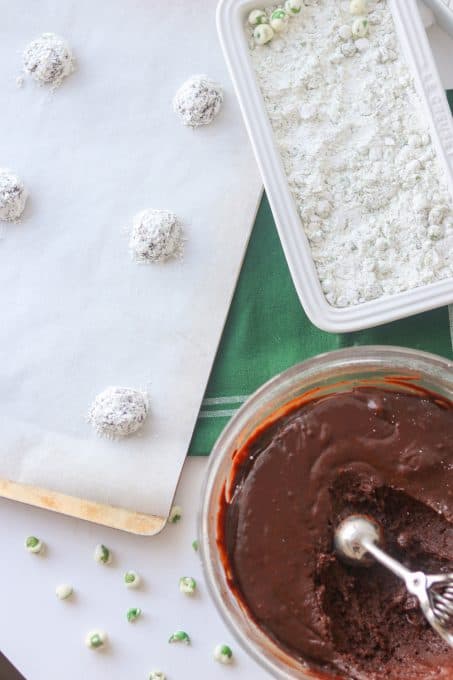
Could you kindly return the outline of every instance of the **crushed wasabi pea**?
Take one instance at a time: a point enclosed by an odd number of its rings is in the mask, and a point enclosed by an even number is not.
[[[152,671],[149,676],[149,680],[166,680],[166,675],[161,671]]]
[[[231,664],[233,657],[233,652],[229,646],[222,644],[220,644],[215,647],[214,652],[214,659],[220,663],[225,664]]]
[[[112,560],[112,555],[110,550],[106,546],[102,544],[98,544],[95,548],[94,554],[94,558],[96,562],[104,564],[110,564]]]
[[[270,25],[263,24],[258,26],[254,29],[253,36],[255,41],[257,45],[263,45],[271,41],[274,36],[274,32]]]
[[[199,541],[196,539],[192,541],[192,547],[195,552],[197,552],[199,549]]]
[[[181,577],[179,580],[179,589],[181,593],[188,595],[193,595],[196,590],[196,580],[191,577]]]
[[[91,649],[98,649],[102,647],[106,644],[107,640],[107,636],[105,632],[101,630],[93,630],[86,635],[85,641],[86,645]]]
[[[135,608],[129,608],[127,612],[127,618],[128,622],[133,622],[137,620],[141,615],[142,614],[142,610],[137,607],[133,607]]]
[[[272,12],[270,19],[270,27],[276,32],[282,32],[286,30],[288,23],[288,16],[286,12],[283,8],[278,8]]]
[[[345,24],[339,27],[338,32],[339,37],[343,40],[350,40],[352,36],[352,30],[350,26]]]
[[[127,588],[136,588],[140,585],[141,581],[141,579],[138,573],[134,571],[130,570],[125,572],[124,577],[124,582]]]
[[[368,20],[364,17],[357,17],[352,24],[352,35],[356,38],[361,38],[365,37],[368,33],[369,28],[369,24]]]
[[[177,523],[181,520],[182,516],[182,509],[179,505],[175,505],[171,508],[168,521],[173,524]]]
[[[302,0],[286,0],[284,7],[288,15],[296,15],[300,13],[302,8]]]
[[[187,645],[191,645],[191,641],[189,636],[186,632],[182,631],[175,631],[170,637],[168,641],[170,643],[179,643]]]
[[[28,551],[35,554],[42,552],[44,546],[41,540],[35,536],[28,536],[25,542],[25,546]]]
[[[56,587],[56,594],[57,598],[61,600],[65,600],[72,596],[73,592],[73,587],[68,584],[61,584]]]
[[[248,21],[250,25],[255,26],[265,23],[268,23],[268,18],[265,12],[259,9],[256,9],[251,11],[248,17]]]

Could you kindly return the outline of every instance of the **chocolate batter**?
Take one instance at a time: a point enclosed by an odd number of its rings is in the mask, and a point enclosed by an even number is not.
[[[333,528],[348,514],[367,513],[382,523],[386,539],[385,549],[408,567],[432,573],[453,571],[453,405],[435,396],[401,393],[375,388],[360,388],[290,408],[286,414],[259,430],[235,456],[233,491],[219,513],[220,544],[233,587],[261,629],[291,654],[303,661],[321,677],[361,680],[422,680],[453,678],[453,652],[427,624],[414,598],[406,592],[404,584],[379,564],[367,567],[345,565],[333,552]]]

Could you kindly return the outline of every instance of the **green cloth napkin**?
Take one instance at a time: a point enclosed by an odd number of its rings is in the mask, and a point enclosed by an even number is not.
[[[302,308],[293,285],[266,196],[263,196],[220,344],[189,450],[189,455],[208,455],[216,439],[227,422],[248,396],[271,377],[294,364],[317,354],[345,347],[370,344],[386,344],[406,346],[435,353],[452,358],[452,340],[448,308],[443,308],[374,328],[347,334],[332,334],[319,330],[307,318]],[[453,111],[453,90],[446,93]]]

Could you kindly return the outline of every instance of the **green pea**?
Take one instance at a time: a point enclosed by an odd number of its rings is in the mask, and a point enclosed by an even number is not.
[[[28,536],[26,539],[25,544],[26,548],[29,552],[34,553],[36,554],[41,552],[43,548],[43,545],[40,539],[35,536]]]
[[[196,580],[191,577],[181,577],[179,581],[179,588],[182,593],[189,595],[194,595],[196,588]]]
[[[170,643],[179,643],[183,644],[190,645],[191,641],[189,636],[186,632],[182,631],[175,631],[170,637],[168,641]]]
[[[111,552],[106,546],[102,544],[98,544],[95,549],[94,554],[94,558],[98,563],[107,564],[111,563],[112,557]]]
[[[140,608],[136,607],[132,608],[129,608],[127,612],[127,618],[128,622],[133,622],[137,620],[141,615],[142,611]]]
[[[171,510],[169,516],[169,522],[174,524],[180,521],[182,517],[182,510],[180,506],[176,505],[171,508]]]

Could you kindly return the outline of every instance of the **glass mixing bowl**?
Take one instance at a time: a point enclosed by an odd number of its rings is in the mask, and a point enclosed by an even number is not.
[[[415,392],[420,388],[431,391],[453,401],[453,362],[432,354],[390,346],[368,346],[351,348],[321,355],[292,367],[269,381],[250,397],[227,425],[217,441],[211,454],[204,485],[199,513],[199,543],[204,572],[209,590],[216,606],[230,630],[245,650],[264,668],[276,677],[306,680],[330,676],[309,669],[278,646],[256,625],[229,587],[218,546],[217,521],[222,494],[228,494],[234,453],[244,445],[256,428],[291,400],[307,395],[307,400],[365,385],[381,386],[388,390]]]

